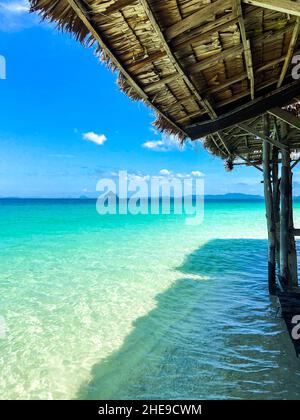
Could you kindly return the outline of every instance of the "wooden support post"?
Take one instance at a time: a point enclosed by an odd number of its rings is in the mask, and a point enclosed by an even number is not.
[[[294,225],[293,202],[293,174],[291,168],[291,160],[289,154],[289,183],[290,187],[289,202],[289,256],[289,264],[290,282],[289,280],[290,287],[294,288],[298,287],[298,262],[296,245],[295,236]]]
[[[268,230],[268,276],[269,292],[274,295],[276,292],[276,229],[274,215],[273,194],[272,190],[271,171],[271,163],[270,156],[271,158],[272,147],[268,141],[264,140],[263,143],[263,160],[264,182],[264,190],[266,209],[266,214]],[[266,136],[270,135],[269,134],[269,119],[268,115],[264,115],[264,131]]]
[[[280,190],[279,167],[279,149],[275,146],[273,147],[272,166],[272,179],[273,201],[273,209],[275,228],[275,244],[276,262],[277,268],[280,268]]]
[[[290,151],[282,150],[282,169],[280,190],[281,198],[280,232],[280,270],[281,278],[285,286],[289,289],[298,286],[297,263],[297,258],[294,232],[293,215],[292,177],[291,166]],[[288,129],[286,123],[283,126],[283,131],[287,132]],[[284,136],[287,133],[283,133]]]
[[[281,182],[280,190],[281,196],[281,204],[280,227],[280,272],[282,280],[287,287],[289,280],[288,257],[288,245],[289,215],[289,201],[288,197],[289,193],[289,152],[284,150],[282,153],[282,159]]]

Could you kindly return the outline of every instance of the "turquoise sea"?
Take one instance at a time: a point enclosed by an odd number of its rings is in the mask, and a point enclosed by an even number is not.
[[[300,398],[300,365],[284,324],[278,315],[278,303],[268,297],[266,265],[266,232],[263,202],[237,201],[206,202],[204,223],[199,226],[186,226],[184,216],[98,216],[93,201],[17,200],[1,200],[0,205],[0,317],[5,320],[6,332],[0,339],[0,399],[11,399],[205,399],[246,398],[255,399]],[[300,206],[297,202],[295,212],[296,226],[300,227]]]

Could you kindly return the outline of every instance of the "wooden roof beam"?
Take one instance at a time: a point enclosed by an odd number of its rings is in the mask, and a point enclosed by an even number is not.
[[[300,17],[300,3],[296,1],[288,0],[243,0],[241,1],[245,4],[249,4],[254,6],[276,11]]]
[[[229,157],[231,154],[227,145],[224,137],[222,133],[218,132],[217,133],[217,134],[220,140],[228,155]]]
[[[68,0],[68,2],[71,7],[86,27],[89,32],[91,33],[105,53],[110,57],[112,61],[119,69],[120,73],[124,76],[144,102],[149,106],[156,110],[160,114],[177,130],[187,136],[187,133],[166,115],[161,112],[151,101],[147,95],[135,80],[128,72],[118,58],[114,54],[106,43],[97,27],[97,25],[93,22],[90,11],[86,3],[81,0]]]
[[[201,25],[208,22],[210,20],[214,20],[216,15],[226,11],[232,7],[232,0],[218,0],[213,3],[206,5],[196,12],[189,16],[170,26],[165,32],[165,36],[168,41],[173,39],[183,33]]]
[[[292,113],[279,107],[278,107],[271,109],[268,113],[281,120],[288,124],[294,128],[298,130],[300,130],[300,119],[297,117]]]
[[[213,142],[217,148],[221,153],[222,154],[225,156],[227,156],[226,152],[223,151],[225,150],[223,150],[215,139],[213,135],[210,135],[210,138]]]
[[[282,84],[285,78],[287,73],[296,47],[299,34],[300,30],[300,18],[297,18],[297,19],[292,35],[287,55],[286,56],[284,63],[279,80],[277,85],[278,89]]]
[[[269,137],[263,134],[262,134],[254,128],[246,124],[238,124],[238,127],[243,130],[249,133],[255,137],[267,142],[270,144],[275,146],[281,149],[286,150],[288,149],[288,146],[282,143],[275,139]]]
[[[263,172],[263,169],[250,160],[240,155],[237,155],[238,158],[242,159],[245,163],[246,164],[253,166],[255,168],[261,172]]]
[[[219,117],[214,121],[207,121],[195,123],[185,128],[191,139],[195,140],[208,135],[234,126],[245,121],[259,116],[277,106],[284,106],[296,96],[300,94],[300,83],[296,81],[280,88],[267,95],[261,97],[247,103]]]
[[[247,36],[245,26],[242,9],[241,0],[234,0],[237,14],[242,42],[244,49],[244,53],[247,72],[248,78],[250,82],[250,86],[251,98],[253,100],[255,96],[255,83],[253,67],[253,62],[252,57],[251,46],[250,42],[247,38]]]
[[[202,106],[206,111],[211,118],[213,119],[217,118],[217,115],[208,99],[203,99],[199,93],[196,87],[190,78],[186,74],[181,65],[171,50],[164,35],[161,30],[159,25],[153,13],[148,0],[139,0],[143,7],[149,19],[161,42],[165,51],[180,76],[186,84],[191,92],[195,97],[195,99],[199,101]]]

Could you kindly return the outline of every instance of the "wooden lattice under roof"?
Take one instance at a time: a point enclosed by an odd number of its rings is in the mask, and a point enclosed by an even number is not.
[[[158,116],[155,126],[159,129],[178,136],[180,140],[205,138],[205,146],[214,153],[224,158],[240,156],[256,161],[261,159],[262,139],[261,115],[273,108],[290,104],[300,93],[300,83],[291,79],[291,66],[293,56],[300,52],[300,0],[85,0],[30,0],[32,10],[57,23],[59,27],[71,32],[82,42],[89,44],[97,43],[97,50],[102,60],[119,73],[119,87],[134,100],[140,99],[156,110]],[[266,140],[277,143],[275,130],[281,121],[287,121],[292,127],[288,139],[290,147],[296,149],[300,146],[299,124],[297,116],[277,108],[272,112],[273,135]]]

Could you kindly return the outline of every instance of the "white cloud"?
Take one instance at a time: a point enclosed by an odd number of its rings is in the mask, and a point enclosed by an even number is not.
[[[198,171],[192,171],[191,174],[192,177],[203,177],[204,175],[202,172]]]
[[[170,171],[166,169],[162,169],[160,172],[160,174],[164,176],[168,176],[172,174],[171,173]]]
[[[93,132],[88,132],[83,134],[83,138],[84,140],[92,142],[98,145],[102,145],[107,141],[107,137],[103,134],[100,134],[100,135]]]
[[[157,151],[163,151],[161,150],[163,147],[163,142],[161,141],[147,141],[149,142],[145,142],[142,146],[147,149]]]
[[[17,31],[26,28],[30,27],[38,23],[39,19],[36,14],[29,14],[29,4],[27,0],[9,1],[11,0],[2,0],[0,3],[0,31],[5,32]]]
[[[7,11],[11,13],[15,13],[17,14],[27,12],[29,11],[29,6],[27,1],[19,1],[17,2],[8,3],[4,2],[0,2],[0,7]]]
[[[182,179],[186,178],[190,178],[190,175],[185,173],[177,173],[176,176],[177,178]]]
[[[144,148],[152,151],[159,152],[166,152],[178,149],[180,149],[180,144],[176,137],[174,136],[163,135],[161,139],[161,140],[145,142],[142,146]]]

